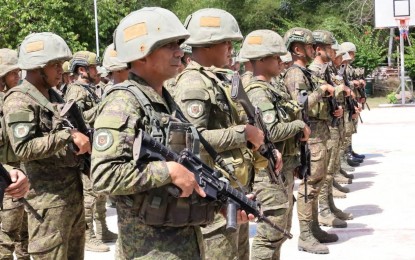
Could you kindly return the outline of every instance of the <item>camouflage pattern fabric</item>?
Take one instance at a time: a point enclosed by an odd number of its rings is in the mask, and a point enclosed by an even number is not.
[[[95,88],[90,85],[83,84],[79,82],[75,82],[69,85],[67,91],[65,95],[65,101],[74,100],[76,102],[83,113],[84,119],[86,123],[93,127],[95,119],[97,115],[97,105],[99,102],[99,98],[95,92]]]
[[[203,259],[203,249],[200,231],[199,227],[191,227],[187,226],[179,227],[155,226],[145,225],[139,216],[140,202],[133,198],[143,199],[146,192],[172,182],[165,161],[153,161],[141,164],[139,168],[133,158],[133,144],[138,127],[147,131],[151,128],[136,97],[130,91],[115,90],[107,95],[99,107],[99,114],[95,123],[96,133],[95,131],[92,159],[92,180],[94,189],[98,192],[114,195],[117,199],[117,205],[119,236],[117,242],[117,251],[116,259]],[[130,80],[123,83],[127,83],[141,91],[147,96],[157,112],[171,114],[172,108],[167,104],[173,104],[173,100],[166,100],[166,95],[161,96],[142,79],[130,73]]]
[[[246,147],[245,126],[245,122],[242,117],[235,108],[238,105],[229,100],[229,89],[230,83],[226,83],[227,78],[223,71],[216,73],[220,70],[213,67],[209,68],[205,68],[192,60],[185,69],[177,78],[175,100],[188,120],[192,123],[208,142],[224,159],[231,166],[235,169],[235,174],[242,185],[247,186],[252,177],[252,154]],[[206,257],[214,260],[218,253],[226,254],[231,253],[230,259],[234,258],[249,259],[249,245],[247,250],[241,248],[247,248],[247,243],[249,236],[248,232],[244,232],[244,229],[239,229],[232,240],[228,240],[229,236],[225,233],[225,221],[218,221],[222,216],[216,216],[213,224],[208,226],[202,230],[205,239],[211,240],[221,237],[224,245],[218,249],[216,243],[205,242],[206,250]],[[214,165],[213,160],[205,151],[201,150],[201,159],[210,166]],[[236,184],[232,182],[230,183],[235,186]]]
[[[85,222],[77,219],[83,215],[83,209],[73,212],[73,208],[83,206],[81,174],[79,168],[79,159],[68,146],[72,141],[69,130],[59,130],[60,122],[57,104],[60,100],[58,94],[51,89],[49,91],[50,101],[26,80],[23,83],[9,91],[5,100],[4,109],[7,131],[13,150],[22,162],[21,169],[26,172],[31,183],[30,189],[26,197],[29,203],[44,217],[45,221],[40,228],[37,221],[29,213],[29,251],[38,254],[33,258],[65,259],[67,253],[71,250],[70,254],[83,257],[83,239],[85,228]],[[53,227],[65,224],[65,229],[60,233]],[[24,93],[26,91],[40,99],[43,105],[39,104],[37,100]],[[68,240],[71,236],[76,236],[75,243]],[[53,210],[54,214],[47,214],[48,210]],[[39,247],[38,241],[45,244]],[[59,214],[54,213],[59,210]]]
[[[84,208],[82,202],[75,204],[36,210],[44,218],[44,222],[42,223],[35,219],[32,214],[28,214],[29,240],[29,246],[28,251],[33,258],[34,259],[84,259],[85,229],[85,223]]]
[[[245,71],[241,76],[242,85],[245,87],[247,86],[253,77],[253,72],[249,71]]]
[[[172,97],[174,97],[175,93],[176,78],[172,78],[167,80],[163,83],[163,85],[168,92],[169,92]]]
[[[326,177],[327,173],[327,150],[326,145],[329,135],[328,123],[324,120],[317,120],[310,117],[310,122],[311,134],[308,142],[311,155],[311,174],[307,181],[307,194],[305,194],[305,188],[304,181],[299,184],[297,202],[297,210],[299,221],[305,221],[310,222],[314,219],[312,217],[313,207],[316,213],[318,195]],[[320,88],[313,90],[310,83],[302,71],[293,65],[287,72],[284,80],[291,97],[295,100],[299,97],[299,93],[302,89],[308,92],[308,109],[311,110],[321,101],[324,93]],[[303,196],[308,196],[308,201],[306,204]]]
[[[30,256],[28,253],[28,231],[27,214],[24,209],[23,204],[19,206],[14,206],[8,209],[4,208],[0,213],[1,228],[0,233],[0,259],[13,260],[13,252],[15,252],[17,259],[26,260],[30,260]],[[21,204],[17,202],[12,202],[12,197],[4,198],[4,205],[11,204]]]

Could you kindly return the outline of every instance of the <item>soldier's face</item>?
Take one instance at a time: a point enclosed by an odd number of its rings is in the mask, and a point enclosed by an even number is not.
[[[6,74],[4,79],[6,84],[8,88],[11,88],[17,86],[17,83],[18,85],[20,78],[20,74],[19,76],[20,69],[16,69],[16,70],[11,71]]]
[[[181,65],[181,59],[185,53],[181,50],[178,42],[171,42],[157,49],[145,58],[146,66],[152,71],[154,71],[154,76],[158,75],[159,79],[165,80],[176,76],[179,72]]]
[[[210,45],[208,55],[210,55],[212,61],[214,66],[219,68],[223,68],[231,65],[230,63],[232,60],[232,49],[233,49],[231,41],[225,41],[211,46]]]
[[[262,59],[262,61],[264,64],[264,66],[267,70],[267,75],[271,77],[278,76],[281,72],[284,69],[283,64],[279,56],[277,55],[273,55]]]
[[[91,79],[95,80],[99,79],[98,75],[98,71],[97,70],[96,65],[90,65],[88,68],[89,74],[91,78]]]
[[[306,56],[308,61],[310,61],[314,59],[315,57],[315,51],[312,44],[306,44],[305,46],[304,44],[305,52],[306,52],[305,55]]]
[[[49,62],[43,69],[44,72],[46,76],[46,80],[49,86],[57,86],[61,80],[62,78],[63,71],[62,66],[63,62],[61,61],[51,61],[53,62]]]

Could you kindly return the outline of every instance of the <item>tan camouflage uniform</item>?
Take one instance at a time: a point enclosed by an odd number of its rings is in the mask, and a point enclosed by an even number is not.
[[[224,158],[225,162],[232,166],[238,173],[235,175],[243,186],[247,186],[252,178],[252,154],[246,147],[246,141],[244,129],[246,124],[240,120],[243,113],[239,110],[234,109],[235,104],[229,99],[230,88],[230,84],[227,80],[226,75],[226,70],[220,70],[213,67],[209,68],[204,68],[193,60],[177,78],[175,100],[187,118],[220,155]],[[249,224],[240,225],[238,231],[234,233],[226,232],[225,227],[226,221],[221,215],[217,215],[213,224],[203,229],[204,238],[207,259],[217,259],[221,258],[234,259],[249,259]],[[213,160],[207,153],[201,150],[201,159],[210,166],[214,165]],[[231,181],[232,186],[237,185]]]
[[[7,131],[13,149],[22,162],[22,168],[28,175],[31,184],[29,192],[26,197],[28,201],[33,207],[44,219],[44,223],[40,223],[30,214],[28,215],[29,245],[28,251],[34,259],[84,259],[84,247],[85,225],[83,205],[81,174],[79,170],[79,160],[68,145],[73,142],[69,130],[60,130],[59,112],[56,105],[61,102],[59,95],[50,88],[50,101],[44,96],[31,84],[27,81],[23,81],[23,83],[9,91],[5,100],[4,109]],[[35,99],[29,95],[33,95],[42,101],[42,105]],[[25,94],[26,90],[30,94]]]

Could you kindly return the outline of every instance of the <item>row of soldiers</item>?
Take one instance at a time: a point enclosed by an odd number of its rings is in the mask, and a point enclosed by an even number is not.
[[[293,28],[282,37],[271,30],[255,30],[245,37],[240,54],[247,71],[242,77],[243,86],[252,104],[259,109],[269,137],[278,150],[275,155],[278,162],[272,170],[268,166],[268,160],[258,152],[264,144],[264,132],[254,124],[249,124],[243,106],[231,96],[231,76],[236,76],[229,68],[232,55],[232,42],[244,40],[237,22],[229,12],[213,8],[201,9],[188,16],[183,25],[173,13],[163,8],[153,7],[134,11],[121,20],[114,34],[114,42],[104,52],[103,66],[111,73],[110,85],[99,84],[96,55],[86,51],[72,53],[63,39],[54,33],[33,33],[24,39],[19,50],[17,69],[26,70],[25,79],[18,85],[6,84],[2,118],[3,148],[13,157],[3,157],[1,162],[20,168],[28,177],[31,189],[25,197],[44,221],[39,221],[32,212],[15,220],[28,220],[28,253],[35,259],[84,259],[84,248],[97,251],[108,250],[102,242],[117,240],[116,259],[279,259],[282,245],[287,238],[261,222],[250,251],[248,222],[255,218],[241,209],[237,213],[238,229],[231,233],[226,227],[226,202],[206,198],[203,186],[187,168],[178,162],[142,157],[140,151],[146,149],[139,140],[143,131],[177,153],[187,147],[210,167],[226,168],[223,174],[231,185],[261,203],[263,213],[273,222],[289,231],[291,227],[294,201],[294,177],[304,178],[298,189],[297,206],[300,225],[299,250],[315,253],[329,253],[324,243],[337,241],[338,236],[321,230],[319,223],[336,227],[345,226],[345,221],[353,216],[335,207],[332,197],[333,178],[341,173],[350,178],[340,167],[340,150],[348,151],[360,107],[355,103],[347,109],[346,98],[354,96],[354,87],[362,86],[361,82],[352,81],[353,68],[349,64],[355,51],[346,49],[350,43],[338,44],[330,32],[321,30],[313,32],[303,28]],[[74,119],[66,113],[66,105],[76,103],[82,113],[82,119],[95,131],[92,140],[74,127]],[[105,223],[105,195],[109,195],[116,201],[119,236],[109,231]],[[309,146],[311,163],[309,176],[300,176],[300,149],[302,145]],[[7,239],[10,251],[1,250],[2,258],[12,258],[13,242],[23,239],[22,228]],[[87,153],[91,153],[90,170],[84,168]],[[63,81],[65,72],[72,73],[73,82]],[[179,188],[179,196],[171,195],[171,184]],[[338,102],[330,111],[328,100],[335,97]],[[274,183],[270,177],[278,174],[282,181]],[[349,162],[361,161],[350,152]],[[98,230],[94,234],[93,219]]]

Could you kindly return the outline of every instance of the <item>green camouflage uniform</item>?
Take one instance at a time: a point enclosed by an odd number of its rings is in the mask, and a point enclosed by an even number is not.
[[[26,80],[23,83],[9,91],[5,98],[4,110],[8,136],[14,151],[22,162],[22,170],[27,173],[31,184],[29,192],[26,197],[28,201],[33,207],[44,219],[44,224],[37,221],[34,216],[28,213],[29,245],[28,251],[34,259],[84,259],[84,247],[85,225],[83,205],[81,174],[79,170],[79,159],[69,147],[73,140],[68,129],[61,130],[61,122],[59,118],[59,110],[56,104],[63,102],[58,94],[51,89],[49,90],[50,101]]]
[[[263,119],[270,133],[271,139],[275,144],[278,150],[283,151],[285,140],[293,137],[305,127],[305,123],[300,120],[293,121],[282,106],[283,101],[281,96],[283,93],[270,84],[254,77],[249,84],[245,87],[249,98],[254,106],[258,106],[262,113]],[[291,161],[286,166],[284,161],[284,168],[281,173],[284,176],[285,184],[271,184],[268,177],[267,168],[263,168],[258,171],[255,176],[254,191],[257,195],[257,200],[261,202],[261,207],[265,215],[270,218],[272,222],[289,231],[291,224],[292,211],[294,202],[293,195],[294,175]],[[251,258],[254,259],[279,259],[280,250],[282,243],[286,240],[282,233],[270,228],[266,223],[257,223],[257,233],[253,240]],[[283,193],[285,188],[289,197]],[[283,159],[288,159],[288,156]]]
[[[297,209],[299,221],[312,222],[313,220],[314,211],[317,218],[318,204],[318,195],[326,177],[327,171],[327,141],[330,135],[327,122],[328,116],[328,111],[324,111],[324,106],[320,106],[324,95],[323,91],[319,88],[314,89],[302,70],[296,66],[292,66],[287,72],[284,79],[285,84],[293,99],[297,100],[301,91],[306,91],[308,94],[308,104],[311,134],[308,142],[311,155],[311,176],[308,177],[307,184],[307,195],[305,192],[304,181],[298,186]],[[315,117],[317,113],[310,112],[317,107],[321,107],[320,118]],[[304,196],[308,196],[308,202],[305,204]],[[319,83],[316,78],[313,84]]]
[[[223,158],[227,164],[235,169],[236,176],[241,184],[247,188],[252,177],[252,153],[246,148],[245,123],[241,117],[244,113],[240,105],[235,103],[230,100],[230,83],[227,79],[226,70],[221,70],[213,67],[207,68],[203,67],[193,60],[177,78],[175,100],[187,118],[197,129],[212,146]],[[217,215],[213,224],[203,229],[204,238],[207,259],[217,259],[221,258],[232,259],[249,259],[249,224],[240,225],[237,232],[233,233],[227,232],[225,229],[226,220],[221,215]],[[201,150],[201,159],[209,165],[214,166],[213,160],[205,151]],[[231,181],[232,186],[236,186],[235,182]]]
[[[247,86],[252,79],[253,77],[253,72],[249,71],[245,71],[241,76],[242,85],[245,87]]]
[[[173,227],[168,224],[157,225],[143,224],[152,217],[146,214],[145,209],[150,207],[142,201],[148,200],[147,194],[151,192],[162,192],[162,194],[168,194],[164,186],[172,181],[165,161],[155,161],[139,163],[138,167],[133,157],[133,144],[138,128],[150,133],[152,128],[144,110],[135,96],[130,91],[113,89],[105,98],[99,107],[99,115],[96,120],[94,141],[92,157],[92,179],[95,190],[113,195],[117,198],[117,206],[119,237],[117,241],[116,259],[203,259],[203,251],[202,238],[199,226],[184,224]],[[114,86],[114,88],[121,85],[141,91],[149,101],[155,113],[172,114],[176,109],[173,101],[164,88],[162,98],[142,79],[130,73],[130,80]],[[168,195],[168,203],[177,203],[172,196]],[[160,129],[166,132],[166,126],[162,124]],[[214,211],[212,211],[209,222],[213,220]],[[191,198],[181,198],[180,201],[187,201]]]
[[[344,153],[345,149],[351,145],[352,143],[352,135],[357,132],[358,120],[353,118],[350,122],[347,116],[345,119],[345,133],[344,140],[341,144],[340,146],[340,150]],[[356,79],[354,72],[355,69],[350,65],[348,64],[345,71],[347,77],[349,82],[350,82]],[[354,84],[350,84],[350,87],[356,96],[356,98],[360,97],[360,96],[357,90],[353,85]]]
[[[83,113],[84,118],[85,122],[92,126],[94,125],[94,122],[97,115],[97,105],[101,100],[95,92],[95,88],[90,85],[84,84],[79,82],[75,82],[69,85],[67,91],[65,95],[65,101],[71,100],[75,100],[75,101]]]

